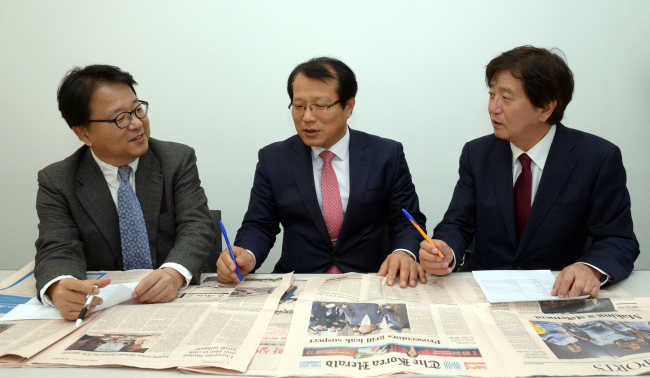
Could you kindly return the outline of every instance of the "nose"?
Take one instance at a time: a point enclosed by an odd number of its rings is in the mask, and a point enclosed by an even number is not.
[[[303,121],[307,123],[311,123],[316,121],[317,119],[314,113],[311,109],[311,107],[307,107],[304,112],[303,117]]]
[[[488,110],[490,114],[498,114],[502,112],[502,110],[501,105],[496,97],[490,99],[489,102],[488,106]]]
[[[142,120],[134,115],[132,115],[130,124],[129,124],[128,128],[131,130],[136,130],[142,127],[143,125],[143,124]]]

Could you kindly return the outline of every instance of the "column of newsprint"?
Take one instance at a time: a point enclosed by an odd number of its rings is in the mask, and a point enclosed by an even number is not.
[[[385,286],[383,278],[371,275],[348,274],[334,277],[317,277],[309,280],[295,307],[289,335],[278,371],[278,376],[380,376],[403,373],[437,375],[490,376],[508,376],[510,372],[492,341],[485,331],[474,308],[446,284],[450,279],[432,277],[428,284],[406,289]]]
[[[203,277],[201,285],[179,292],[177,299],[170,303],[145,305],[128,303],[104,310],[91,324],[73,333],[34,359],[31,363],[79,366],[129,366],[142,368],[159,369],[182,367],[217,367],[244,372],[250,362],[274,314],[280,299],[291,285],[292,275],[247,277],[240,285],[221,285],[215,275]]]

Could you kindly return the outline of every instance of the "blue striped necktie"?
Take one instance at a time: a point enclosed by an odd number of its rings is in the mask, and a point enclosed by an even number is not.
[[[118,172],[121,182],[118,192],[118,208],[119,224],[124,270],[139,269],[153,269],[146,226],[140,204],[133,190],[130,185],[129,180],[132,169],[129,165],[118,168]]]

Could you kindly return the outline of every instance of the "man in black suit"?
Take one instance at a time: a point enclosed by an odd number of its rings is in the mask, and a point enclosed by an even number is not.
[[[316,58],[295,67],[288,80],[291,113],[298,135],[263,148],[260,152],[248,209],[235,241],[235,253],[242,275],[259,268],[269,253],[282,224],[284,231],[282,255],[273,271],[310,273],[375,272],[387,276],[388,285],[392,285],[399,270],[401,287],[415,286],[418,278],[425,283],[425,276],[415,256],[422,238],[400,210],[406,209],[423,228],[426,220],[420,209],[401,143],[349,129],[346,123],[354,108],[357,85],[354,72],[341,61],[330,58]],[[224,250],[217,263],[219,278],[224,282],[236,281],[235,267],[228,252]]]
[[[574,84],[572,73],[562,58],[546,49],[524,46],[504,53],[490,62],[486,69],[486,82],[489,87],[490,99],[488,108],[495,134],[471,141],[464,146],[460,160],[459,178],[451,202],[442,222],[434,230],[434,242],[453,266],[461,261],[465,250],[475,237],[475,251],[461,269],[465,271],[495,269],[545,269],[562,270],[555,283],[552,294],[561,296],[597,295],[602,284],[619,281],[629,276],[639,252],[639,246],[634,234],[625,172],[619,148],[602,138],[566,127],[560,121],[572,96]],[[452,267],[443,268],[430,243],[422,242],[420,252],[423,266],[428,273],[449,273]],[[593,245],[585,252],[587,237],[593,238]]]
[[[141,281],[132,295],[136,301],[145,303],[166,302],[175,298],[178,289],[192,281],[198,282],[200,271],[215,243],[213,224],[207,206],[207,199],[200,183],[194,152],[189,146],[150,139],[148,103],[138,99],[134,87],[136,83],[130,74],[112,66],[94,65],[71,70],[62,82],[58,92],[59,108],[65,120],[84,145],[65,160],[50,165],[38,173],[39,186],[36,204],[39,221],[39,236],[36,242],[35,274],[39,298],[46,304],[55,305],[65,319],[75,319],[85,302],[87,294],[98,293],[98,288],[109,284],[109,279],[86,280],[86,271],[99,270],[157,269]],[[95,298],[93,305],[100,303],[101,298]]]

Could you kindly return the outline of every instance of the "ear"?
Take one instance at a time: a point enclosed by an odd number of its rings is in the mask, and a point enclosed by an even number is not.
[[[92,141],[89,137],[89,126],[73,126],[72,129],[79,139],[85,144],[89,147],[93,146],[92,145]]]
[[[557,105],[557,101],[553,100],[542,108],[541,107],[540,120],[542,122],[546,122],[550,117],[553,113]]]
[[[353,109],[355,105],[355,98],[353,97],[348,100],[345,107],[346,114],[346,118],[348,118],[351,116]]]

